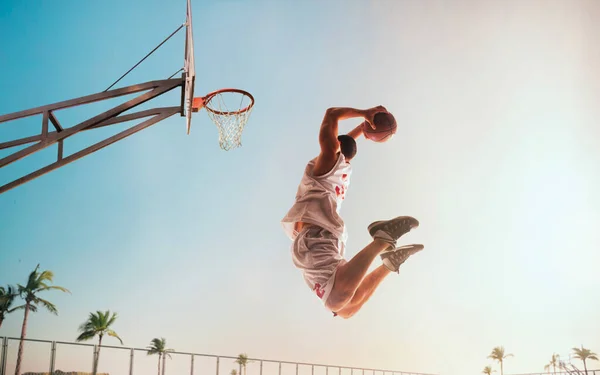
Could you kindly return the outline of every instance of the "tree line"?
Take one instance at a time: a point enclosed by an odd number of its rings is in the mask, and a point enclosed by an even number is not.
[[[585,374],[588,375],[587,364],[587,360],[598,360],[597,354],[586,348],[581,345],[581,348],[574,347],[572,348],[573,358],[581,360],[583,362]],[[505,350],[503,346],[498,346],[493,348],[491,353],[487,358],[498,362],[500,369],[500,375],[503,375],[504,365],[504,360],[507,358],[514,357],[513,353],[505,353]],[[559,355],[553,352],[551,359],[544,367],[544,371],[549,372],[551,368],[556,375],[556,368],[563,368],[563,363],[560,359]],[[489,365],[484,367],[482,373],[488,375],[492,375],[492,372],[497,372]]]
[[[23,310],[23,319],[15,369],[15,375],[21,375],[21,367],[24,356],[24,342],[26,338],[29,314],[37,312],[39,307],[44,308],[54,315],[58,315],[58,309],[52,302],[41,297],[44,292],[53,291],[58,291],[71,294],[68,289],[60,286],[53,285],[54,273],[49,270],[39,271],[39,265],[31,272],[24,284],[0,286],[0,330],[7,315]],[[117,313],[108,310],[91,312],[88,317],[78,328],[79,335],[75,338],[77,342],[87,341],[98,337],[98,343],[93,358],[93,375],[97,373],[103,339],[108,336],[118,340],[123,346],[123,340],[112,328],[118,317]],[[166,359],[171,357],[175,349],[167,348],[166,338],[152,338],[147,350],[147,355],[158,355],[158,368],[157,375],[165,375]],[[239,365],[241,375],[243,368],[245,374],[246,366],[248,362],[248,357],[245,353],[239,355],[235,362]],[[23,304],[18,304],[19,300]]]

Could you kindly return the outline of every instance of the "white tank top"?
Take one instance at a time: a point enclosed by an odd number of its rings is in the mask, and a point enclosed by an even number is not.
[[[331,170],[323,175],[315,177],[312,173],[315,164],[316,158],[309,161],[306,167],[297,191],[294,204],[282,220],[284,230],[290,239],[294,239],[298,234],[294,228],[296,222],[306,222],[322,227],[339,237],[345,242],[347,237],[345,225],[339,214],[341,206],[348,188],[352,171],[351,165],[345,161],[344,155],[340,153],[337,161]]]

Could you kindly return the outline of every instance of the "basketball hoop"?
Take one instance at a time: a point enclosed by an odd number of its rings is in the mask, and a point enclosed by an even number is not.
[[[198,112],[200,109],[205,108],[209,116],[218,128],[219,134],[219,145],[224,150],[229,150],[241,146],[241,135],[251,113],[254,103],[254,99],[252,95],[246,91],[238,89],[228,88],[212,92],[203,97],[199,97],[193,98],[192,108],[192,112]],[[249,104],[244,104],[244,100],[248,100]],[[230,110],[230,108],[236,108],[240,108],[237,110]]]

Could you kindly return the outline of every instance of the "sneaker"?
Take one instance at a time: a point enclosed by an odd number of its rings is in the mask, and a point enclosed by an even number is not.
[[[378,239],[390,244],[390,247],[395,248],[397,239],[410,231],[410,230],[419,226],[419,222],[415,218],[408,216],[400,216],[393,219],[373,222],[368,226],[368,230],[373,239]]]
[[[380,255],[382,259],[383,263],[390,271],[394,272],[399,273],[399,267],[412,255],[424,249],[424,246],[420,244],[412,244],[403,246],[390,251],[385,252]]]

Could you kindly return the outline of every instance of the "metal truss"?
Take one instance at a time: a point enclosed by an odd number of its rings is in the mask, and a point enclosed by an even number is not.
[[[0,171],[6,166],[23,158],[58,143],[58,152],[56,161],[27,175],[12,181],[0,187],[0,194],[34,179],[114,143],[178,113],[185,117],[184,106],[184,94],[185,74],[182,78],[152,81],[94,94],[65,101],[0,116],[0,124],[6,122],[36,115],[42,115],[41,134],[0,143],[0,150],[29,144],[33,144],[0,159]],[[147,91],[130,100],[69,128],[64,128],[55,116],[54,111],[137,93]],[[67,139],[81,132],[146,117],[150,118],[134,126],[94,144],[71,155],[63,158],[63,145]],[[170,91],[178,87],[182,87],[182,100],[180,106],[155,108],[119,116],[120,114]],[[49,122],[54,127],[55,131],[49,131]]]

